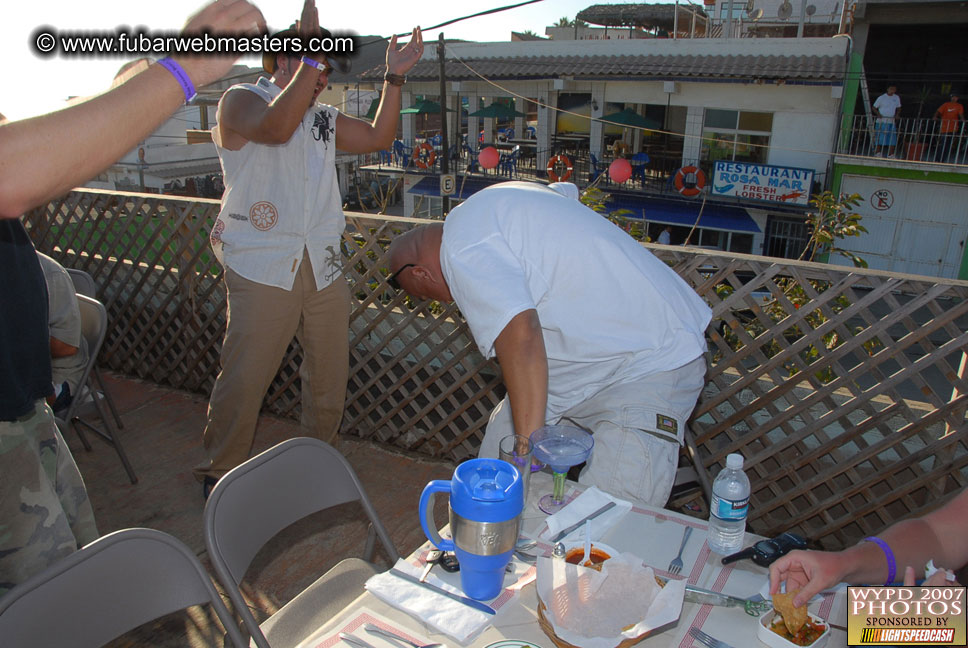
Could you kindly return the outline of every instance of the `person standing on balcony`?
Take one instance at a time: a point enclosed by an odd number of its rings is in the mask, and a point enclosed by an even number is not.
[[[392,36],[386,55],[387,70],[379,109],[372,124],[315,102],[327,83],[333,59],[321,53],[311,56],[265,55],[263,69],[272,77],[229,88],[220,100],[213,136],[222,164],[225,187],[220,213],[209,237],[223,269],[228,302],[226,332],[220,355],[221,369],[210,398],[203,443],[207,459],[193,470],[206,496],[218,478],[250,457],[262,402],[294,335],[304,351],[300,371],[303,434],[337,445],[348,379],[350,293],[342,272],[341,240],[345,224],[336,172],[336,150],[366,154],[390,147],[397,128],[405,75],[424,53],[421,33],[415,28],[410,42],[401,48]],[[299,23],[276,36],[310,38],[327,33],[320,29],[314,0],[306,0]]]
[[[941,105],[935,113],[935,118],[940,118],[940,139],[935,159],[939,162],[952,162],[952,153],[960,149],[963,144],[958,136],[958,132],[961,126],[959,122],[964,121],[964,107],[960,104],[958,94],[952,93],[949,101]]]
[[[890,85],[885,93],[879,96],[873,104],[873,112],[876,118],[875,127],[875,144],[876,148],[875,157],[896,157],[897,133],[895,122],[901,103],[896,86]]]
[[[549,188],[535,183],[507,182],[482,190],[451,211],[446,221],[416,228],[394,239],[389,250],[390,285],[418,298],[457,303],[484,358],[498,357],[508,395],[491,413],[479,456],[497,458],[500,439],[515,432],[527,436],[545,424],[571,423],[594,433],[595,448],[579,481],[638,503],[665,506],[673,484],[684,428],[705,382],[705,331],[712,315],[708,306],[672,269],[614,224],[580,203],[575,185],[557,182]],[[549,244],[548,232],[555,232],[553,244]]]
[[[662,230],[658,236],[657,242],[661,244],[667,245],[671,245],[671,237],[672,229],[671,225],[666,225]]]
[[[65,193],[105,170],[148,136],[185,103],[193,84],[200,87],[220,79],[233,66],[236,56],[197,56],[165,58],[99,95],[45,115],[17,121],[0,121],[0,344],[0,587],[0,595],[98,536],[93,513],[83,479],[44,399],[53,393],[45,279],[38,257],[20,217],[27,211]],[[266,27],[260,11],[245,0],[221,0],[208,4],[188,20],[184,33],[257,34]]]

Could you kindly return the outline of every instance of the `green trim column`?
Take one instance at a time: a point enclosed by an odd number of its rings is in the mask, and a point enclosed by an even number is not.
[[[846,78],[843,90],[843,104],[841,134],[838,149],[842,151],[849,145],[854,119],[854,113],[860,86],[860,79],[863,72],[863,54],[858,52],[851,52]]]

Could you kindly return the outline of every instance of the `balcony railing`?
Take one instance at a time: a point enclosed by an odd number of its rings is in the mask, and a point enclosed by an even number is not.
[[[743,452],[752,484],[750,529],[766,536],[791,527],[828,548],[844,547],[879,531],[893,520],[927,511],[968,484],[968,379],[968,283],[680,247],[651,247],[712,306],[714,318],[707,332],[709,368],[706,387],[690,424],[700,463],[714,474],[730,452]],[[225,295],[220,266],[213,260],[207,237],[219,207],[218,201],[79,189],[24,216],[35,245],[67,266],[87,270],[95,279],[111,320],[100,362],[125,374],[208,395],[218,370],[218,353],[225,326]],[[386,287],[388,241],[418,221],[349,213],[344,240],[344,274],[352,289],[351,360],[343,433],[454,461],[476,456],[490,410],[503,395],[500,367],[480,356],[456,306],[412,300]],[[281,416],[299,416],[298,344],[293,341],[264,402],[268,410]]]
[[[855,115],[845,120],[838,146],[839,154],[856,156],[898,159],[919,162],[933,162],[945,164],[968,165],[968,128],[965,121],[956,121],[953,129],[947,128],[937,119],[898,118],[893,120],[868,117],[864,115]]]

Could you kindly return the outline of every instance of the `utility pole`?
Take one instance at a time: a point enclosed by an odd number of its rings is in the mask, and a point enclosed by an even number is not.
[[[440,31],[438,39],[439,83],[439,94],[440,104],[442,149],[441,154],[441,174],[449,174],[449,140],[446,113],[446,99],[445,50],[444,35]],[[442,196],[442,210],[444,216],[450,211],[450,196]],[[458,109],[458,120],[460,116],[459,107]]]

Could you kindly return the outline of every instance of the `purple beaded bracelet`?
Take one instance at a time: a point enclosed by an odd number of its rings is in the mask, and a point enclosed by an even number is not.
[[[877,537],[868,537],[863,540],[877,544],[883,552],[887,561],[888,567],[888,576],[885,585],[890,585],[893,583],[896,576],[896,561],[893,552],[887,542]]]
[[[182,88],[185,98],[185,103],[188,104],[196,98],[197,94],[194,86],[189,76],[179,64],[169,57],[158,60],[158,63],[172,74]]]

